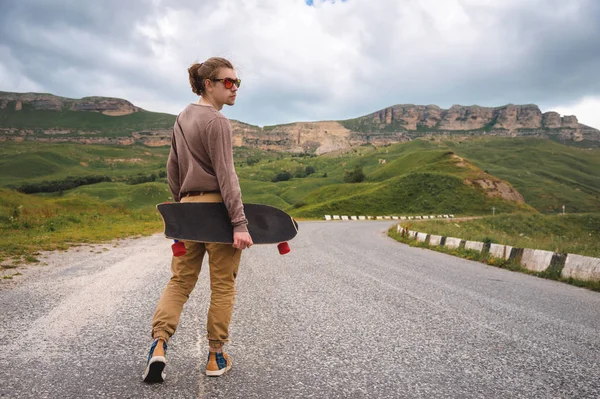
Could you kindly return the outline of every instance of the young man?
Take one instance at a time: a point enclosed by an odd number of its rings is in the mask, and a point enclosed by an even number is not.
[[[144,382],[163,382],[165,377],[166,353],[168,340],[175,333],[183,306],[196,284],[204,255],[208,253],[210,273],[211,299],[206,325],[209,350],[206,372],[207,376],[220,376],[231,368],[231,359],[223,350],[223,346],[229,339],[229,328],[235,297],[235,284],[242,250],[250,247],[253,243],[247,228],[247,222],[243,209],[240,186],[234,167],[232,151],[232,131],[229,121],[219,112],[225,104],[234,105],[240,83],[232,64],[226,59],[213,57],[202,63],[192,65],[188,70],[190,82],[193,92],[200,96],[199,102],[188,105],[178,116],[174,126],[171,149],[167,163],[168,183],[175,202],[225,202],[233,227],[233,245],[225,244],[200,243],[185,241],[186,254],[172,259],[172,275],[157,305],[152,323],[152,334],[154,341],[150,349],[146,368],[143,374]]]

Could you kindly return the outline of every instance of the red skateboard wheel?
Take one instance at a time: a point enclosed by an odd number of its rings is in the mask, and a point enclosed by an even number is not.
[[[174,245],[173,243],[172,246],[173,256],[178,257],[186,254],[187,252],[184,243],[176,240],[175,241]]]
[[[290,248],[288,243],[286,242],[281,242],[283,243],[279,243],[277,247],[278,247],[279,253],[282,255],[286,254],[290,252]]]

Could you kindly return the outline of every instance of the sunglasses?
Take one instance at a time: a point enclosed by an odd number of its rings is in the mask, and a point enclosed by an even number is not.
[[[231,89],[233,87],[234,83],[238,89],[239,88],[241,84],[241,80],[239,79],[235,79],[235,80],[231,78],[225,78],[221,79],[211,79],[214,81],[218,81],[223,82],[225,88],[227,89]]]

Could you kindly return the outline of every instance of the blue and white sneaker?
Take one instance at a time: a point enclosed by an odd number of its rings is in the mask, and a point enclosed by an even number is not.
[[[232,367],[232,362],[230,357],[225,353],[209,352],[206,368],[206,376],[213,376],[217,377],[222,375]]]
[[[147,365],[143,374],[143,381],[147,383],[162,383],[166,376],[164,369],[166,365],[166,358],[167,344],[163,341],[163,346],[164,356],[155,356],[154,353],[160,339],[156,339],[153,343],[150,349],[148,357]]]

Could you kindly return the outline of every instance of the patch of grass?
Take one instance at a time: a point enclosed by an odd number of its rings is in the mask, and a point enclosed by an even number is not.
[[[90,196],[76,193],[58,198],[42,198],[18,193],[10,190],[0,189],[0,253],[4,259],[19,259],[23,256],[27,262],[36,262],[34,254],[41,250],[65,249],[79,243],[91,243],[104,242],[117,238],[152,234],[162,230],[163,225],[159,215],[153,206],[127,208],[117,205],[111,205]],[[19,209],[19,213],[16,217],[8,215],[14,214],[14,209]]]
[[[586,281],[578,280],[571,278],[561,278],[558,280],[575,286],[577,286],[582,288],[586,288],[595,291],[600,292],[600,281]]]
[[[438,172],[443,170],[445,173],[460,176],[466,175],[470,170],[458,166],[452,152],[447,150],[431,150],[427,151],[410,152],[391,161],[369,174],[369,181],[383,181],[403,174],[421,172]]]
[[[6,280],[12,279],[17,276],[21,276],[23,274],[19,272],[17,272],[16,273],[9,275],[5,275],[1,277],[4,279],[8,279]]]

